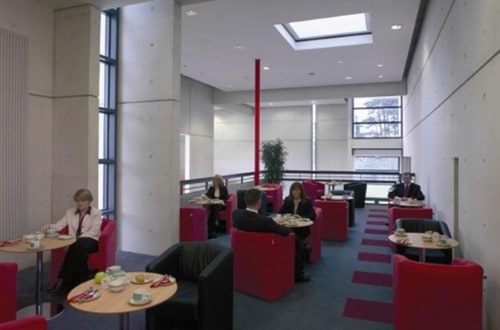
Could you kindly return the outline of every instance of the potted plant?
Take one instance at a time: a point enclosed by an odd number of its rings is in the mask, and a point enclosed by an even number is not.
[[[264,165],[266,171],[264,177],[265,182],[270,183],[281,183],[283,176],[284,166],[288,154],[285,147],[283,142],[279,138],[275,140],[266,141],[262,142],[261,149],[261,158]]]

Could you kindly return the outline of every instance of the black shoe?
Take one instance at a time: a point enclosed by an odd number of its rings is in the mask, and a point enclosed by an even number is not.
[[[308,243],[306,243],[305,245],[304,243],[303,250],[306,253],[310,253],[313,249],[313,245]]]
[[[311,280],[311,278],[309,276],[305,275],[300,275],[302,276],[298,276],[295,278],[295,282],[297,283],[302,282],[310,282]]]
[[[58,280],[54,286],[47,291],[49,294],[54,295],[58,295],[63,294],[65,290],[65,286],[64,281],[63,279],[58,279]]]

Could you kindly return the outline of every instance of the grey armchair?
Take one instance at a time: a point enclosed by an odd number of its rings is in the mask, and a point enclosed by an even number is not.
[[[175,295],[170,299],[161,304],[146,310],[146,328],[150,330],[157,329],[232,329],[233,324],[233,253],[231,249],[220,245],[206,242],[182,242],[174,245],[146,266],[146,271],[172,275],[177,279],[178,289]]]
[[[406,232],[413,232],[422,233],[429,231],[437,232],[442,235],[446,235],[451,238],[452,238],[446,222],[438,220],[424,219],[403,218],[396,220],[396,228],[404,228]],[[453,258],[452,249],[434,250],[427,249],[425,260],[430,263],[451,264]],[[419,260],[419,251],[415,248],[398,245],[396,252],[405,256],[409,259],[417,261]]]

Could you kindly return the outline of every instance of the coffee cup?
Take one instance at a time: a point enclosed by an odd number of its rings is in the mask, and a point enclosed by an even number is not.
[[[35,231],[34,236],[35,240],[39,240],[38,241],[43,239],[44,238],[44,234],[43,233],[39,231]]]
[[[405,233],[405,229],[403,228],[397,228],[396,230],[396,234],[399,235],[404,235]]]
[[[54,236],[56,234],[56,230],[52,228],[48,228],[46,231],[46,235],[50,236]]]
[[[116,276],[120,273],[122,272],[121,266],[117,265],[112,265],[114,266],[110,266],[107,268],[107,272],[112,276]]]
[[[148,299],[149,299],[149,293],[144,288],[140,288],[133,291],[132,298],[135,301],[144,301]]]

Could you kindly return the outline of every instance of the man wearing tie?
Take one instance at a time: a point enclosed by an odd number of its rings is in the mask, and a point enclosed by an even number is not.
[[[422,193],[419,185],[411,182],[411,173],[407,172],[403,174],[403,182],[392,186],[388,194],[388,199],[394,199],[395,197],[406,198],[411,198],[419,200],[424,200],[425,198],[424,194]]]

